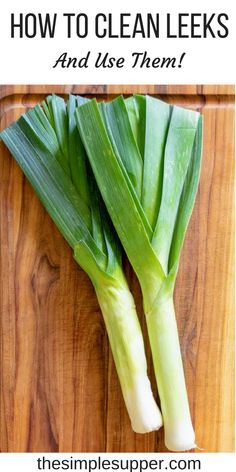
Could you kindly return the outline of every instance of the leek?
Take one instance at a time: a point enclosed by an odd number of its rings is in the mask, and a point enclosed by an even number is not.
[[[86,152],[79,135],[75,119],[75,108],[86,104],[86,100],[80,97],[70,96],[67,105],[61,97],[49,96],[43,103],[30,110],[0,134],[2,139],[24,172],[42,202],[73,251],[75,260],[88,274],[94,286],[103,315],[108,334],[117,371],[126,405],[134,432],[143,433],[158,429],[162,424],[160,412],[154,400],[147,374],[147,368],[142,335],[133,299],[128,287],[121,265],[121,248],[100,195],[86,156]]]
[[[198,186],[201,158],[202,128],[202,119],[199,113],[176,106],[172,106],[149,96],[134,96],[126,99],[119,97],[108,103],[98,104],[94,98],[76,109],[77,125],[99,188],[111,218],[124,248],[140,282],[157,383],[161,402],[165,433],[165,443],[168,449],[175,451],[189,450],[195,447],[195,435],[191,419],[186,389],[174,309],[173,295],[183,241],[193,207]]]

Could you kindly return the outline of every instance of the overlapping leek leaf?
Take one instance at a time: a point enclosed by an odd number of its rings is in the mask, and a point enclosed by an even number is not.
[[[49,96],[43,103],[30,110],[8,128],[1,133],[1,137],[29,180],[40,199],[63,235],[73,250],[75,259],[88,274],[92,280],[103,314],[111,345],[113,354],[125,401],[134,430],[138,432],[147,432],[161,427],[161,416],[153,397],[147,374],[147,368],[142,335],[133,300],[121,267],[121,247],[101,197],[76,126],[75,109],[88,101],[80,97],[70,96],[67,105],[61,97]]]
[[[121,97],[99,107],[95,99],[76,109],[76,116],[79,132],[85,147],[99,188],[116,230],[141,284],[148,329],[164,421],[166,446],[173,450],[184,450],[194,447],[195,441],[189,410],[180,351],[173,304],[173,291],[184,237],[192,210],[197,190],[200,170],[201,152],[201,133],[202,121],[199,113],[175,106],[171,106],[151,97],[135,96],[125,100]]]

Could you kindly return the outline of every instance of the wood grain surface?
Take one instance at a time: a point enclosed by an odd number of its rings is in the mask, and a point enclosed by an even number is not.
[[[132,432],[122,398],[100,310],[89,279],[73,260],[72,253],[41,204],[19,168],[2,143],[0,143],[0,202],[1,262],[0,266],[1,362],[0,451],[129,452],[164,452],[163,431],[139,436]],[[234,88],[230,86],[199,85],[183,86],[0,86],[0,125],[2,129],[18,118],[20,114],[40,101],[47,94],[53,92],[66,96],[69,92],[108,97],[117,94],[139,92],[153,94],[169,102],[200,110],[204,116],[204,151],[200,186],[195,207],[185,241],[175,293],[176,312],[190,404],[198,445],[206,452],[234,450],[234,372],[233,239],[234,221],[233,217],[234,135]],[[125,261],[126,272],[136,301],[145,336],[149,369],[155,395],[156,390],[142,309],[142,301],[138,283],[127,261]]]

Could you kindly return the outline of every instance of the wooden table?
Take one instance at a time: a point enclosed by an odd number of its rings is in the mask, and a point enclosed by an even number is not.
[[[163,431],[139,436],[132,432],[122,398],[102,318],[94,292],[88,277],[74,262],[71,251],[47,214],[14,160],[1,142],[0,146],[1,258],[1,287],[0,296],[1,318],[1,396],[0,447],[2,451],[100,451],[149,452],[166,450],[163,443]],[[1,86],[0,91],[0,103],[1,129],[8,125],[29,107],[41,101],[45,95],[54,92],[65,96],[69,93],[102,95],[106,98],[119,93],[129,94],[135,91],[157,95],[164,100],[202,111],[204,116],[204,152],[201,179],[197,200],[185,242],[175,294],[178,324],[190,403],[198,444],[205,451],[232,451],[234,447],[233,438],[234,372],[233,335],[233,176],[234,172],[233,145],[234,91],[232,86],[27,86]],[[139,285],[127,261],[125,265],[131,288],[134,294],[147,341]],[[148,342],[146,342],[149,368],[154,390],[155,385]]]

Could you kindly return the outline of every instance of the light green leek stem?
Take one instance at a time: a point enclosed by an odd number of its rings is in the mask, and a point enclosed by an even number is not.
[[[172,297],[157,298],[154,305],[150,311],[146,313],[146,317],[153,358],[155,372],[161,404],[165,433],[165,444],[168,449],[174,451],[182,451],[191,449],[195,447],[195,435],[191,420],[187,395],[183,367],[178,336],[174,306]]]
[[[131,422],[133,430],[138,433],[144,433],[159,429],[162,424],[162,420],[160,412],[155,402],[152,392],[150,382],[147,375],[147,366],[142,335],[133,299],[124,277],[119,277],[118,280],[110,278],[106,283],[94,284],[97,296],[103,315],[114,359],[124,398]]]

